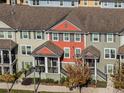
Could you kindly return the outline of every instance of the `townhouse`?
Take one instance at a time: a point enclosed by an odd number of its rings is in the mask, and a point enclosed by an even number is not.
[[[36,68],[36,76],[39,77],[39,71],[42,71],[41,78],[52,78],[58,80],[64,75],[64,66],[67,64],[75,64],[77,61],[77,57],[81,57],[84,62],[88,63],[92,71],[92,75],[95,80],[99,79],[100,80],[106,80],[108,75],[114,72],[115,65],[117,62],[117,55],[121,55],[122,62],[123,60],[124,49],[123,44],[124,44],[123,40],[124,36],[123,37],[124,17],[124,10],[109,9],[91,8],[57,8],[39,7],[21,6],[15,5],[14,8],[10,5],[1,4],[0,7],[0,65],[0,73],[3,74],[9,72],[12,74],[23,69],[27,69],[31,68],[35,66]],[[31,72],[29,76],[32,77],[33,73]]]

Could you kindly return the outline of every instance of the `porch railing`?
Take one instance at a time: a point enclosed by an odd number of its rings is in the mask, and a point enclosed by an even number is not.
[[[98,75],[102,78],[107,81],[107,74],[106,74],[100,70],[98,68],[97,71],[97,75]]]

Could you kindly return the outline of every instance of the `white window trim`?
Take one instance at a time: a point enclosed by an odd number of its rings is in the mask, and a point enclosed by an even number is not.
[[[75,50],[74,54],[76,55],[76,49],[79,49],[81,54],[81,48],[75,48]]]
[[[64,53],[65,51],[65,49],[69,49],[69,57],[65,57],[65,53],[64,55],[64,58],[70,58],[70,47],[64,47]]]
[[[112,35],[112,41],[110,41],[108,40],[109,36],[108,38],[109,34],[107,34],[107,42],[109,43],[113,43],[114,39],[113,33],[111,33]]]
[[[85,1],[83,0],[83,5],[85,6],[88,6],[88,2],[88,1],[89,0]],[[87,5],[84,4],[86,2],[87,4]]]
[[[52,40],[55,41],[59,41],[59,34],[57,33],[52,33]],[[54,40],[54,34],[57,34],[57,40]]]
[[[70,33],[63,33],[63,39],[65,42],[69,42],[70,40]],[[68,34],[69,36],[69,40],[65,40],[65,34]]]
[[[81,34],[79,34],[80,38],[80,41],[77,41],[76,38],[76,34],[74,34],[74,41],[77,42],[81,42]]]
[[[92,33],[91,36],[92,34],[91,39],[92,37],[92,42],[99,42],[100,37],[99,39],[99,34],[97,33]],[[97,35],[98,41],[94,41],[94,34],[97,34],[98,36]]]
[[[31,48],[31,53],[32,51],[32,46],[30,45],[20,45],[20,54],[24,56],[29,56],[31,55],[27,54],[27,46],[30,46]],[[26,48],[26,54],[22,54],[22,46],[25,46]]]
[[[116,59],[116,48],[104,48],[104,59]],[[115,50],[115,58],[105,58],[105,51],[106,49],[113,50]]]
[[[9,30],[7,33],[7,39],[12,39],[13,37],[13,32],[11,32],[12,36],[12,38],[8,38],[8,34]]]
[[[22,32],[22,39],[29,39],[29,32],[23,31]],[[27,34],[27,38],[24,38],[24,37],[23,33],[26,32]],[[21,32],[20,33],[21,35]]]
[[[43,37],[43,33],[41,31],[41,39],[38,39],[37,37],[37,33],[36,31],[35,36],[37,40],[42,40],[43,39],[42,35]]]
[[[0,36],[0,39],[4,39],[6,38],[6,35],[4,31],[0,31],[3,32],[4,37],[2,38]]]
[[[107,70],[106,74],[113,74],[114,70],[114,65],[112,64],[107,64],[107,66],[106,70]],[[110,73],[108,72],[109,66],[112,66],[112,73]]]
[[[99,5],[99,1],[94,0],[96,1],[94,1],[94,6],[97,6]],[[97,2],[97,5],[96,4]]]

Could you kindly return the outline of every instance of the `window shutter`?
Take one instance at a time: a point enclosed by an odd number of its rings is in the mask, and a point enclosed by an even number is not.
[[[99,34],[99,42],[101,42],[101,36],[102,36],[100,32]]]
[[[20,32],[20,37],[22,40],[22,32]]]
[[[40,32],[42,33],[42,39],[44,39],[45,32],[44,34],[44,32]]]
[[[70,41],[72,41],[73,43],[74,39],[74,34],[71,33],[70,36]]]
[[[28,31],[29,39],[31,39],[31,33],[29,32]]]
[[[36,39],[36,32],[32,32],[34,33],[34,39]]]
[[[104,34],[104,42],[107,42],[107,34]]]
[[[63,39],[63,34],[61,32],[59,35],[59,40],[62,41]]]
[[[90,34],[90,40],[92,43],[92,34]]]
[[[113,34],[113,42],[116,42],[116,36],[117,35]]]

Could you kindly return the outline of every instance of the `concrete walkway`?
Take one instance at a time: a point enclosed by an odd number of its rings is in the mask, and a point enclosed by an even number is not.
[[[62,92],[69,93],[67,92],[74,93],[78,93],[78,89],[76,89],[72,91],[71,91],[67,88],[63,86],[52,86],[44,85],[40,85],[38,89],[38,91],[42,91],[57,92]],[[111,87],[103,88],[93,88],[90,87],[86,88],[82,88],[82,93],[124,93],[124,91],[122,91],[115,89]],[[13,88],[13,89],[20,90],[29,90],[33,91],[34,89],[34,85],[32,85],[24,86],[19,83],[17,84],[15,84]],[[6,89],[7,88],[7,84],[5,83],[0,83],[0,89]],[[9,87],[11,84],[10,82]]]

